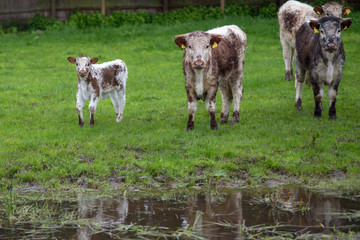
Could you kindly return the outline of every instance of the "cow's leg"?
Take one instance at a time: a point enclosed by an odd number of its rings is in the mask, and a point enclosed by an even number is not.
[[[215,119],[216,105],[216,93],[217,89],[214,87],[208,91],[208,94],[205,100],[205,102],[206,108],[209,113],[210,117],[210,126],[211,130],[216,130],[218,129],[217,124],[216,117]]]
[[[197,102],[196,94],[194,90],[188,86],[186,88],[188,100],[188,108],[189,116],[187,124],[187,131],[190,131],[194,129],[194,120],[195,114],[197,110],[198,100]]]
[[[243,71],[243,67],[242,65],[239,72],[239,76],[234,78],[236,80],[232,83],[231,87],[232,95],[233,95],[234,109],[232,119],[232,123],[238,123],[239,121],[239,109],[242,98],[242,87]]]
[[[123,113],[126,101],[126,97],[125,90],[124,88],[122,89],[120,89],[117,94],[118,98],[119,111],[117,116],[117,120],[115,121],[119,122],[122,121],[123,117]]]
[[[336,114],[336,110],[335,106],[338,90],[338,88],[339,82],[335,84],[331,84],[328,89],[329,104],[329,119],[331,120],[335,120],[337,118]]]
[[[79,120],[79,127],[82,127],[84,125],[83,112],[83,108],[85,104],[85,100],[81,97],[79,93],[77,95],[77,99],[76,108]]]
[[[294,52],[294,48],[291,47],[287,41],[282,38],[281,37],[281,41],[283,52],[283,57],[285,65],[285,80],[289,81],[292,80],[293,76],[292,59],[293,61]]]
[[[305,73],[306,73],[305,69],[302,69],[298,64],[296,60],[295,63],[296,69],[295,82],[296,94],[295,103],[295,107],[299,110],[303,109],[302,108],[302,90],[305,78]]]
[[[229,86],[227,82],[225,82],[219,86],[220,94],[221,92],[222,101],[222,105],[223,105],[221,113],[220,122],[222,124],[228,122],[229,112],[232,100],[232,94]]]
[[[90,117],[89,126],[92,127],[94,126],[94,116],[96,109],[99,99],[99,97],[97,96],[91,96],[91,99],[89,105]]]
[[[114,88],[114,90],[110,92],[110,97],[112,101],[116,114],[116,120],[118,123],[119,109],[118,93]]]
[[[312,81],[313,90],[314,94],[315,105],[314,116],[316,118],[321,118],[322,109],[322,103],[323,91],[322,87],[318,84],[316,82]]]

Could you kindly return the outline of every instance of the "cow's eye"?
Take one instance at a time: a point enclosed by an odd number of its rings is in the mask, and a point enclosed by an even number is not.
[[[191,49],[193,48],[189,45],[188,48]]]
[[[327,13],[326,15],[329,16],[331,15]]]
[[[209,45],[207,45],[206,48],[207,50],[209,47]]]
[[[76,63],[76,67],[77,66],[80,64]]]
[[[338,33],[342,32],[340,31],[342,30],[338,29]]]
[[[324,31],[322,30],[319,31],[321,32],[319,33],[324,34]]]

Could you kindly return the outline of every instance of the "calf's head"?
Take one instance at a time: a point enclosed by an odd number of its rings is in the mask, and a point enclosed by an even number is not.
[[[191,62],[191,66],[193,69],[200,70],[206,68],[211,54],[212,49],[216,48],[221,40],[221,35],[215,34],[211,34],[204,32],[200,31],[196,31],[187,34],[179,35],[175,36],[175,42],[181,49],[185,49],[186,55]]]
[[[335,2],[328,2],[321,7],[317,6],[312,9],[318,14],[320,18],[328,16],[332,16],[341,18],[342,15],[345,15],[343,16],[350,14],[350,8],[346,7],[343,7],[339,4]]]
[[[311,20],[309,24],[316,34],[320,34],[319,38],[321,47],[326,51],[329,52],[333,52],[337,50],[341,42],[341,32],[345,30],[350,27],[351,23],[352,23],[350,18],[342,19],[343,18],[330,17],[326,17],[319,20]]]
[[[95,64],[98,60],[98,58],[93,58],[91,59],[87,56],[82,55],[82,56],[77,57],[76,59],[73,57],[68,57],[68,61],[71,63],[75,64],[78,76],[82,78],[87,77],[89,70],[91,64]]]

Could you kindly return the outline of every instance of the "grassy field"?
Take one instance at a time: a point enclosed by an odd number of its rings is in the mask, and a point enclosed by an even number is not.
[[[304,87],[303,110],[299,113],[294,106],[295,93],[294,82],[284,81],[284,71],[277,19],[231,18],[184,23],[170,26],[150,25],[124,26],[120,28],[99,28],[80,31],[69,27],[59,31],[45,32],[41,34],[29,33],[11,34],[0,36],[0,167],[1,187],[42,185],[49,188],[60,188],[66,186],[85,186],[96,188],[114,185],[120,186],[139,185],[152,187],[165,186],[186,186],[228,183],[255,185],[270,180],[281,182],[297,181],[312,186],[349,189],[360,189],[360,111],[359,90],[360,14],[353,13],[353,24],[343,35],[347,59],[337,101],[337,121],[329,121],[327,116],[328,106],[327,90],[325,92],[323,117],[319,120],[313,118],[314,103],[312,89]],[[218,131],[210,131],[209,118],[203,102],[200,102],[195,119],[195,131],[186,132],[187,113],[187,101],[182,70],[182,51],[173,43],[175,35],[197,30],[205,30],[226,24],[236,24],[247,33],[248,39],[244,78],[244,97],[240,107],[240,123],[236,125],[219,125]],[[99,58],[99,63],[119,58],[128,65],[127,99],[122,123],[115,123],[115,113],[110,99],[100,101],[95,116],[95,127],[89,129],[87,123],[89,116],[87,106],[83,109],[86,125],[80,129],[75,109],[77,84],[75,67],[66,60],[68,56],[76,57],[82,54]],[[220,117],[221,99],[218,93],[217,102],[217,121]]]

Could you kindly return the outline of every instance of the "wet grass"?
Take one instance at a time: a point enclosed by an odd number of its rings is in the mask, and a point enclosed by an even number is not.
[[[0,186],[4,189],[26,185],[60,189],[75,186],[94,188],[107,188],[139,185],[147,187],[217,186],[227,182],[236,185],[256,185],[272,178],[280,182],[294,181],[316,186],[323,181],[325,188],[340,187],[350,192],[359,190],[360,158],[360,104],[358,97],[359,75],[358,40],[360,36],[359,13],[353,13],[354,24],[343,35],[347,58],[337,104],[338,118],[335,122],[327,119],[328,99],[324,97],[324,116],[319,120],[313,118],[314,103],[311,89],[304,89],[303,111],[299,112],[294,107],[295,90],[294,83],[285,81],[281,47],[278,35],[277,19],[231,18],[184,23],[171,26],[144,25],[78,30],[72,28],[39,34],[31,33],[10,34],[1,36],[0,63],[0,126]],[[210,131],[208,114],[203,103],[199,103],[194,132],[186,132],[187,112],[187,101],[182,70],[182,53],[173,42],[173,36],[200,29],[205,30],[227,24],[236,24],[247,33],[248,39],[244,78],[244,98],[240,108],[240,123],[236,125],[220,125],[218,131]],[[78,128],[75,108],[76,80],[74,66],[65,59],[69,56],[77,56],[82,54],[99,58],[99,63],[119,58],[127,64],[129,72],[124,120],[116,125],[114,111],[110,100],[100,101],[96,112],[94,128]],[[220,94],[217,99],[217,120],[221,109]],[[84,117],[88,119],[88,110],[84,108]]]

